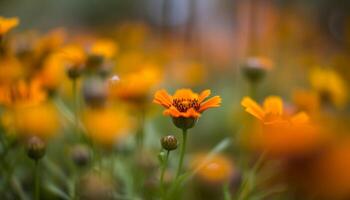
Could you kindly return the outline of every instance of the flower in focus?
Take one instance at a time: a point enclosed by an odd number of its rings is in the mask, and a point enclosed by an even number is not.
[[[1,85],[0,88],[0,105],[3,105],[11,107],[28,107],[32,106],[37,105],[42,102],[46,99],[46,93],[42,90],[40,81],[34,79],[29,82],[24,82],[26,81],[21,80],[14,84],[10,85]]]
[[[114,109],[103,107],[104,108],[87,109],[83,116],[83,121],[86,127],[88,135],[92,138],[92,140],[99,144],[108,148],[112,147],[119,142],[128,135],[131,127],[131,122],[128,116],[124,112],[120,111],[115,111]]]
[[[240,104],[244,107],[245,107],[245,111],[257,118],[265,124],[267,125],[270,124],[287,122],[296,123],[302,123],[307,122],[309,117],[308,117],[306,113],[302,112],[300,112],[292,116],[288,116],[287,114],[283,112],[283,102],[281,98],[276,96],[269,96],[271,97],[267,97],[264,101],[263,106],[258,105],[256,102],[249,97],[244,97]]]
[[[197,175],[200,179],[210,183],[224,183],[228,181],[234,173],[235,171],[234,165],[233,165],[232,161],[223,155],[215,155],[211,157],[208,159],[207,154],[197,154],[193,159],[191,165],[194,170],[198,170]]]
[[[182,117],[185,118],[196,118],[200,117],[201,113],[206,110],[210,108],[219,107],[221,102],[221,98],[219,96],[215,96],[207,100],[206,101],[207,97],[211,94],[211,90],[205,90],[199,94],[195,93],[190,89],[178,89],[173,96],[169,95],[166,90],[160,90],[156,92],[153,102],[165,107],[164,115],[168,115],[174,118]]]
[[[310,76],[310,82],[312,87],[319,95],[321,102],[327,103],[331,103],[338,107],[342,107],[346,104],[347,96],[347,89],[344,81],[335,71],[330,69],[315,68],[311,71]]]
[[[158,68],[150,66],[151,67],[145,67],[140,70],[133,73],[130,73],[126,75],[121,77],[120,81],[116,82],[112,82],[110,85],[110,90],[111,96],[127,101],[137,103],[144,103],[147,99],[150,92],[156,85],[160,83],[162,76],[161,72]]]
[[[1,36],[5,34],[9,31],[15,27],[19,24],[19,19],[17,17],[9,18],[0,17],[0,36]]]

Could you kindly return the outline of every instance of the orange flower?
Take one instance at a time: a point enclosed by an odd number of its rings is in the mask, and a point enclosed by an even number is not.
[[[197,154],[194,158],[191,165],[194,170],[198,169],[197,173],[198,177],[205,181],[215,183],[222,183],[229,180],[234,173],[235,172],[235,168],[232,161],[229,160],[226,156],[218,154],[208,159],[207,155],[205,154]]]
[[[0,104],[7,106],[20,107],[27,107],[37,105],[42,102],[46,99],[46,94],[42,88],[41,87],[41,83],[37,80],[33,80],[29,82],[28,83],[22,80],[12,85],[6,85],[0,86]]]
[[[244,107],[245,107],[246,112],[250,113],[252,115],[260,120],[265,124],[284,123],[282,122],[300,123],[307,122],[309,117],[306,113],[302,112],[300,112],[292,116],[289,116],[284,113],[283,106],[283,102],[281,98],[276,96],[270,96],[265,99],[262,107],[249,97],[244,97],[240,104]]]
[[[112,58],[113,57],[117,54],[118,50],[118,46],[117,45],[114,41],[106,39],[99,39],[101,40],[97,40],[91,47],[91,53],[95,55],[102,56],[108,59]]]
[[[4,35],[5,34],[13,28],[17,26],[19,23],[19,19],[16,17],[12,18],[8,18],[0,17],[0,35]]]
[[[205,101],[206,98],[210,95],[211,91],[207,89],[199,94],[195,93],[190,89],[178,89],[173,96],[169,95],[166,90],[160,90],[156,92],[153,102],[161,105],[165,107],[166,109],[164,112],[165,115],[168,115],[176,118],[180,117],[187,118],[196,118],[200,117],[201,113],[206,110],[210,108],[219,107],[221,102],[221,98],[219,96],[215,96]]]

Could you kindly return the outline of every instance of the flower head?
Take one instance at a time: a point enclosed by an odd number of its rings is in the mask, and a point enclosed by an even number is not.
[[[283,106],[283,102],[281,98],[277,96],[269,96],[271,97],[267,97],[264,101],[263,106],[258,105],[256,102],[249,97],[244,97],[240,104],[244,107],[245,107],[246,112],[250,113],[252,115],[257,118],[265,124],[273,124],[277,123],[290,122],[295,123],[304,122],[308,121],[308,116],[305,112],[300,112],[292,116],[288,116],[285,112],[284,114]]]
[[[311,71],[310,76],[310,82],[313,89],[317,92],[318,92],[320,99],[322,102],[331,103],[338,107],[341,107],[345,105],[347,98],[347,92],[346,85],[343,80],[334,70],[328,69],[315,68]]]
[[[0,17],[0,35],[4,35],[5,34],[13,28],[17,26],[19,23],[19,19],[17,17],[9,18]]]
[[[189,118],[196,118],[200,117],[201,113],[206,110],[210,108],[219,107],[221,102],[221,98],[219,96],[215,96],[207,100],[206,101],[207,97],[211,94],[211,90],[205,90],[199,94],[195,93],[190,89],[178,89],[173,96],[169,95],[166,90],[160,90],[156,92],[153,102],[161,105],[165,107],[164,115],[168,115],[174,118],[180,118],[178,117]]]

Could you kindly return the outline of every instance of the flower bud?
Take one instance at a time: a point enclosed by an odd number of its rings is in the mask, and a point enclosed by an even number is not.
[[[86,103],[91,106],[96,107],[103,105],[105,103],[107,96],[107,90],[106,83],[102,80],[99,78],[90,78],[83,82],[83,96]]]
[[[165,136],[161,138],[161,143],[162,147],[166,150],[171,151],[176,149],[178,145],[178,142],[175,136],[171,135],[167,135],[169,136]]]
[[[269,70],[272,66],[272,61],[267,58],[255,57],[250,57],[252,58],[248,58],[242,67],[242,71],[247,80],[248,80],[253,83],[259,82],[265,75],[268,69]]]
[[[80,66],[72,66],[67,69],[67,74],[70,79],[74,80],[80,77],[82,73],[83,69],[82,71],[83,68]]]
[[[102,65],[103,61],[103,56],[91,54],[91,55],[88,56],[86,64],[87,69],[92,70],[97,69]]]
[[[46,145],[44,141],[38,137],[37,136],[33,136],[27,141],[27,145],[26,149],[27,151],[27,155],[32,159],[36,161],[37,161],[42,158],[45,154],[46,149]]]
[[[86,145],[76,145],[72,150],[71,154],[72,158],[72,159],[76,165],[82,167],[87,165],[87,164],[90,160],[90,152]]]
[[[175,126],[181,129],[186,130],[192,128],[196,123],[197,122],[197,118],[189,117],[190,118],[180,117],[173,117],[172,120]]]

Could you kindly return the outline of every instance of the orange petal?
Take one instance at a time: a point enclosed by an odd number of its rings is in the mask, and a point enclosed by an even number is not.
[[[300,112],[296,114],[291,118],[291,122],[295,124],[298,123],[305,123],[309,121],[309,116],[304,112]]]
[[[263,106],[266,113],[271,113],[275,114],[282,115],[283,111],[283,102],[281,98],[276,96],[270,96],[265,99],[264,104]]]
[[[219,96],[215,96],[213,97],[201,104],[199,111],[200,112],[202,112],[209,108],[218,107],[219,107],[221,102],[221,98]]]
[[[209,90],[205,90],[201,92],[198,99],[198,102],[201,103],[211,94],[211,91]]]
[[[167,108],[169,108],[172,104],[172,97],[164,90],[160,90],[156,92],[153,102],[161,105]]]
[[[174,117],[179,117],[181,114],[182,113],[178,111],[175,107],[171,106],[171,107],[167,109],[162,113],[165,115],[171,116]]]
[[[253,100],[249,97],[244,97],[242,101],[241,100],[241,104],[244,108],[245,106],[245,111],[249,113],[257,118],[261,120],[263,120],[264,116],[265,116],[265,112],[263,110],[260,105],[259,105]]]
[[[192,117],[196,118],[200,117],[200,113],[198,113],[195,109],[191,108],[189,109],[185,112],[182,112],[181,111],[180,116],[188,118],[188,117]]]
[[[182,98],[187,99],[198,99],[198,94],[194,93],[191,89],[180,89],[178,90],[177,90],[173,96],[173,98],[180,99]]]

